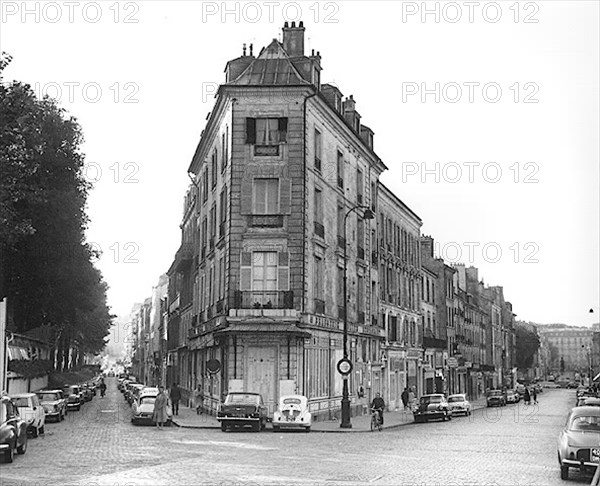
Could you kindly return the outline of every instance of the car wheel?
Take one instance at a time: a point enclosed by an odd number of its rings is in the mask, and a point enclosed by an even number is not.
[[[25,433],[24,441],[22,445],[18,447],[17,448],[17,453],[21,455],[26,453],[27,448],[27,437]]]
[[[45,433],[45,429],[43,424],[39,429],[38,433],[42,435],[46,434]]]
[[[452,419],[452,415],[451,413],[447,415],[448,422],[449,421],[453,420]]]
[[[13,462],[14,452],[12,445],[5,453],[5,462],[10,463],[12,463]]]
[[[279,432],[280,428],[279,425],[273,425],[273,432]]]
[[[307,433],[311,431],[311,427],[309,426],[305,428],[305,432],[307,432]]]
[[[226,432],[227,431],[227,427],[225,423],[223,421],[221,424],[221,430],[222,432]]]
[[[76,411],[80,411],[81,406],[79,404],[75,409]]]
[[[252,427],[253,431],[258,432],[260,432],[262,429],[260,421],[257,423],[252,425]]]
[[[561,466],[561,479],[563,480],[567,480],[569,476],[569,467],[567,466]]]

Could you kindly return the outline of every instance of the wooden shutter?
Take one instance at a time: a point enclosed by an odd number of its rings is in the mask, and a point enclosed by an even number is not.
[[[280,191],[279,198],[280,196],[279,205],[279,214],[291,214],[291,180],[284,178],[279,179]]]
[[[240,275],[240,291],[248,291],[252,289],[252,252],[241,252]]]
[[[242,178],[241,186],[240,209],[240,214],[245,215],[249,215],[253,214],[253,178],[246,174]]]
[[[256,119],[254,118],[246,118],[246,144],[255,144],[256,142]]]
[[[289,291],[289,256],[288,252],[278,252],[278,291]]]
[[[287,130],[288,118],[279,118],[278,121],[279,141],[282,142],[286,142],[287,140]]]

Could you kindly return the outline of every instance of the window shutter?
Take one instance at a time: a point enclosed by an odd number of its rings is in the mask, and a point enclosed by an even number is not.
[[[278,290],[283,291],[289,291],[289,256],[288,252],[278,252]]]
[[[282,214],[291,214],[291,179],[279,179],[280,190],[279,213]]]
[[[246,118],[246,144],[255,144],[256,142],[256,119],[254,118]]]
[[[240,214],[247,215],[253,214],[253,200],[252,196],[253,184],[253,179],[246,175],[242,178],[241,187],[240,210]]]
[[[286,142],[287,140],[287,128],[288,118],[279,118],[278,121],[279,141],[282,142]]]
[[[252,252],[241,252],[240,277],[240,291],[248,291],[252,289],[252,265],[251,267],[252,259]]]

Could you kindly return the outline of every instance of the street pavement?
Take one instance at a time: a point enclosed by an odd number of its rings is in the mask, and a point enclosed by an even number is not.
[[[432,485],[512,486],[581,485],[590,483],[591,477],[571,470],[569,481],[561,481],[556,455],[557,438],[569,410],[576,400],[573,390],[546,390],[539,398],[539,406],[510,405],[499,409],[478,409],[469,417],[456,417],[450,422],[410,423],[378,432],[366,433],[223,432],[214,428],[199,429],[174,426],[159,430],[152,426],[132,426],[130,409],[116,388],[116,380],[108,380],[108,394],[104,399],[97,396],[79,412],[71,412],[63,423],[47,424],[45,436],[31,440],[25,456],[16,456],[13,464],[0,464],[0,486],[65,485],[93,486],[164,485],[381,485],[427,486]],[[353,428],[359,426],[358,418],[353,418]]]

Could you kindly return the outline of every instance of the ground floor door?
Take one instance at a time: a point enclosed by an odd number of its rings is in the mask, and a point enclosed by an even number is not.
[[[277,346],[248,346],[247,353],[245,390],[249,392],[256,392],[261,394],[271,416],[275,408],[277,397],[277,385],[278,381],[277,372]]]

